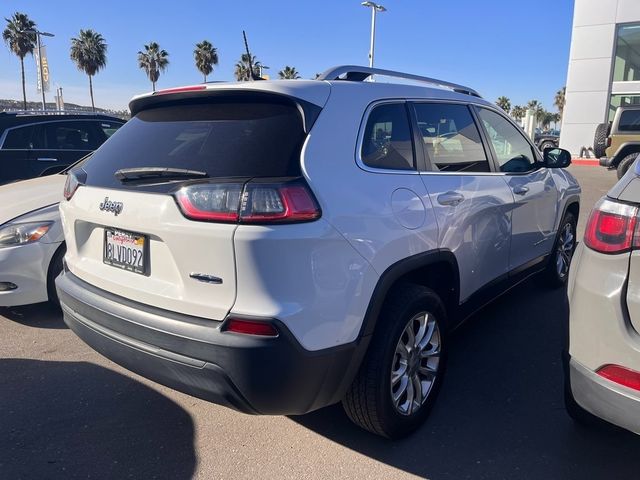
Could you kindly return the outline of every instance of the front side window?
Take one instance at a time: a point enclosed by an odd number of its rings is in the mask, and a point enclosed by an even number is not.
[[[427,154],[436,170],[443,171],[490,172],[489,164],[476,126],[469,110],[466,105],[434,103],[430,104],[418,104],[415,107],[418,126]]]
[[[374,108],[369,115],[365,129],[361,153],[361,157],[364,164],[373,168],[399,170],[415,170],[415,162],[412,137],[407,110],[403,103],[380,105]]]
[[[53,122],[46,125],[45,129],[47,148],[54,150],[92,150],[98,147],[97,133],[90,122],[80,121],[70,121],[68,122]]]
[[[536,168],[536,158],[532,147],[516,127],[500,115],[488,109],[478,108],[480,118],[490,141],[494,149],[500,170],[500,171],[510,173],[527,172]]]

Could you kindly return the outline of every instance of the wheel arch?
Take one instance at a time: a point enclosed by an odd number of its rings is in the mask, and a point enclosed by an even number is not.
[[[425,286],[432,289],[438,294],[445,305],[449,319],[455,314],[459,305],[459,268],[454,254],[450,250],[438,249],[419,254],[403,259],[388,267],[380,277],[374,290],[365,315],[360,336],[365,337],[374,333],[380,312],[390,293],[400,284],[407,282]]]
[[[611,162],[610,167],[617,167],[622,160],[628,155],[635,153],[640,153],[640,142],[626,142],[619,147],[614,156]]]

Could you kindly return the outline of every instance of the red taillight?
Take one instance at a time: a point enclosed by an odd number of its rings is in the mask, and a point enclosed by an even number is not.
[[[320,217],[321,212],[313,196],[307,186],[299,181],[276,183],[255,181],[245,185],[238,183],[201,183],[189,185],[180,189],[175,195],[182,212],[187,218],[204,221],[240,223],[290,223],[314,220]]]
[[[640,390],[640,372],[635,371],[628,368],[617,365],[609,364],[598,369],[597,374],[611,381],[635,390]]]
[[[585,232],[584,242],[587,247],[602,253],[620,253],[631,250],[638,242],[634,238],[636,230],[638,209],[636,207],[612,201],[604,198],[594,208],[589,218]]]
[[[241,213],[241,221],[249,223],[276,222],[292,222],[313,220],[320,217],[320,211],[312,195],[305,185],[297,184],[274,184],[249,183],[244,192]]]
[[[611,137],[607,137],[606,140],[606,147],[608,148],[610,147],[612,142]]]
[[[80,184],[77,178],[72,172],[68,172],[66,178],[65,187],[64,185],[63,195],[66,200],[70,200],[78,188]]]
[[[170,88],[154,91],[154,95],[170,94],[175,93],[189,92],[196,91],[200,91],[206,89],[206,85],[193,85],[195,86],[190,86]]]
[[[278,336],[278,330],[270,323],[263,321],[244,320],[243,319],[232,318],[227,320],[224,329],[225,331],[242,334],[264,336],[274,337]]]

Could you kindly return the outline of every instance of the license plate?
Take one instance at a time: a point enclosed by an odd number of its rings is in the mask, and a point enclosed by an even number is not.
[[[148,263],[149,258],[148,251],[148,237],[144,235],[136,233],[114,229],[105,228],[103,256],[103,263],[140,274],[146,275],[148,271]]]

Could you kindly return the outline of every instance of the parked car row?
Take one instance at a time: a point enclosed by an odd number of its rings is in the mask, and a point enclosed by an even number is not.
[[[65,170],[100,145],[124,124],[123,120],[111,116],[90,114],[25,112],[0,112],[0,184],[10,184],[0,188],[0,306],[15,306],[47,301],[58,303],[54,280],[62,270],[62,260],[66,250],[59,216],[58,205],[63,198],[62,192],[66,177]],[[13,183],[23,179],[29,180]]]
[[[133,98],[130,107],[132,118],[92,154],[62,174],[3,187],[8,198],[20,187],[40,192],[41,200],[15,207],[5,227],[9,241],[22,242],[21,247],[5,246],[6,258],[19,255],[17,248],[41,249],[39,302],[54,276],[65,323],[92,348],[135,373],[192,395],[252,414],[301,414],[339,402],[357,426],[393,439],[407,435],[425,422],[443,380],[451,330],[485,304],[536,273],[542,275],[549,286],[563,287],[570,278],[571,301],[579,298],[582,283],[569,269],[576,245],[576,226],[580,210],[580,187],[569,171],[570,153],[558,148],[539,149],[509,117],[470,88],[440,80],[363,67],[345,66],[328,70],[316,80],[208,84],[164,90]],[[578,392],[577,365],[591,368],[604,357],[584,356],[579,347],[587,328],[572,312],[567,386],[569,410],[601,413]],[[589,250],[629,233],[620,224],[618,209],[592,228],[594,241],[578,249],[582,265]],[[374,75],[418,81],[419,85],[364,81]],[[17,288],[1,294],[19,299],[20,285],[7,277]],[[58,192],[64,178],[64,193],[44,194],[48,187]],[[638,212],[624,210],[630,219]]]

